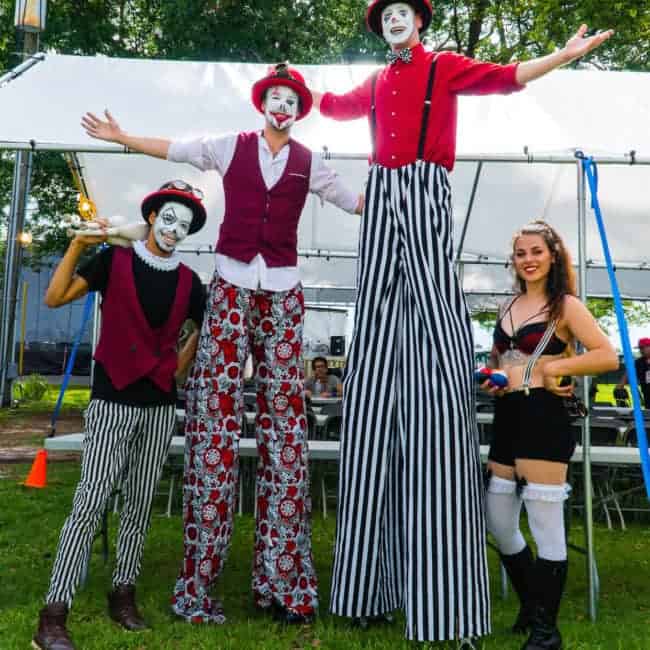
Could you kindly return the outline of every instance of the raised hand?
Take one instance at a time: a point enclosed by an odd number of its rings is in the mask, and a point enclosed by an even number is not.
[[[596,34],[592,36],[585,37],[588,28],[586,24],[582,24],[575,35],[567,41],[564,50],[567,56],[572,60],[582,57],[598,47],[613,35],[614,31],[610,29]]]
[[[85,247],[97,245],[106,242],[108,239],[108,233],[102,229],[103,230],[89,231],[77,231],[75,232],[73,241],[78,245]]]
[[[123,133],[119,125],[107,109],[104,111],[105,121],[99,118],[92,113],[88,112],[82,117],[81,124],[88,135],[94,138],[112,142],[120,142],[120,137]]]

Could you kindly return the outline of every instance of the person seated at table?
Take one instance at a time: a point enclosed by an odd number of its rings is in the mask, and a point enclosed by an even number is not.
[[[326,358],[322,357],[315,357],[311,363],[313,373],[312,377],[308,378],[305,383],[305,394],[307,398],[317,397],[326,398],[342,396],[342,384],[339,378],[333,374],[329,373],[328,363]]]
[[[567,557],[563,505],[569,491],[566,481],[568,464],[576,448],[565,400],[573,395],[573,384],[565,386],[562,378],[603,373],[618,368],[618,358],[611,344],[583,303],[575,295],[575,279],[568,251],[558,233],[545,222],[536,221],[520,229],[513,238],[511,259],[516,278],[515,296],[500,309],[495,329],[490,366],[505,371],[509,384],[500,390],[484,382],[481,387],[495,395],[494,437],[488,455],[487,526],[497,543],[502,562],[522,606],[512,631],[531,634],[521,650],[558,650],[562,643],[556,620],[567,575]],[[537,546],[536,561],[520,530],[519,521],[522,503],[526,506],[530,530]],[[578,356],[571,353],[576,340],[588,351]]]
[[[81,477],[74,496],[71,513],[63,525],[44,607],[40,611],[38,630],[32,644],[41,650],[72,650],[74,646],[66,628],[67,615],[90,554],[94,536],[115,486],[122,480],[123,503],[116,548],[116,563],[107,605],[110,617],[129,632],[148,628],[135,603],[135,585],[140,569],[155,491],[176,427],[176,378],[187,370],[197,350],[198,330],[189,335],[183,348],[178,353],[176,346],[183,323],[190,318],[199,328],[203,321],[206,299],[199,276],[181,262],[176,247],[185,237],[200,230],[207,219],[201,192],[182,181],[170,181],[142,200],[141,217],[151,225],[147,240],[135,241],[132,248],[105,247],[74,271],[87,248],[108,239],[104,227],[98,235],[77,234],[53,274],[44,300],[50,308],[67,304],[92,291],[100,291],[102,317],[90,402],[85,413],[85,435],[81,465]]]
[[[638,346],[640,353],[640,357],[635,360],[635,367],[637,381],[643,397],[643,408],[650,409],[650,338],[641,338],[638,342]],[[625,372],[616,387],[618,389],[624,388],[628,381],[627,373]]]

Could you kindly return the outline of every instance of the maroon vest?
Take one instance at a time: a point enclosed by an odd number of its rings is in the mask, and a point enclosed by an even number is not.
[[[293,140],[289,141],[289,154],[285,170],[278,182],[269,190],[265,185],[259,164],[258,133],[239,133],[233,160],[223,178],[225,197],[225,213],[217,244],[217,252],[246,263],[250,262],[257,254],[261,254],[269,267],[297,266],[297,227],[309,189],[312,155],[309,149]]]
[[[120,391],[139,379],[146,377],[162,390],[168,392],[172,390],[177,363],[176,346],[181,327],[187,316],[192,283],[192,271],[180,263],[176,295],[167,322],[160,328],[152,329],[147,320],[138,298],[132,266],[134,251],[116,246],[113,253],[110,275],[102,303],[102,317],[100,337],[94,358],[102,364],[115,388]]]

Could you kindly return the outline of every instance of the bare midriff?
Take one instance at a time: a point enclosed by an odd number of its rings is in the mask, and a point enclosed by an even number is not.
[[[508,377],[508,384],[504,392],[511,392],[522,389],[523,379],[526,367],[531,355],[528,355],[516,349],[514,350],[506,350],[503,354],[499,354],[499,369],[504,370]],[[564,354],[557,355],[541,355],[534,366],[529,387],[530,388],[544,387],[544,366],[550,362],[562,358]]]

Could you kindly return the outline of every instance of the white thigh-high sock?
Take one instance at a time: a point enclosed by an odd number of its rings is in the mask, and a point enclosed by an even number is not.
[[[489,531],[494,537],[500,552],[504,555],[513,555],[522,551],[525,547],[526,543],[519,527],[522,500],[516,492],[516,482],[498,477],[492,475],[488,487],[486,501],[487,526]]]
[[[568,496],[570,489],[567,484],[559,485],[552,485],[529,483],[524,487],[522,495],[528,516],[529,527],[537,545],[537,556],[543,559],[553,561],[563,561],[567,559],[567,550],[564,520],[564,502]]]

